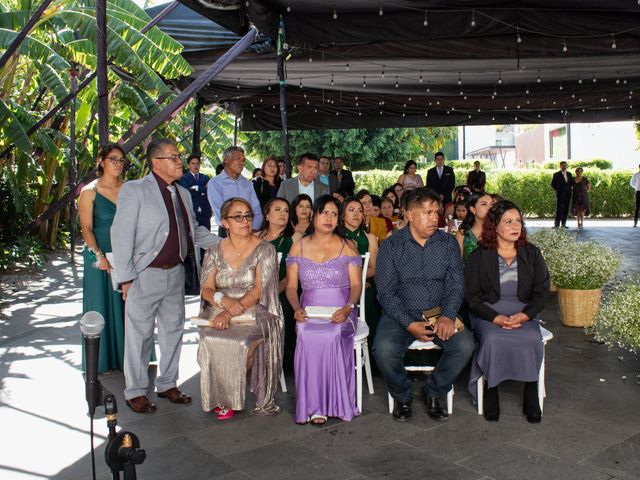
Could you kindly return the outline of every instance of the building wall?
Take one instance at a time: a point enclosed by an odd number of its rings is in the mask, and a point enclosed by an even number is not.
[[[602,158],[610,160],[614,163],[614,168],[629,168],[635,170],[640,162],[640,150],[638,150],[639,142],[635,135],[635,129],[632,121],[626,122],[609,122],[593,124],[586,123],[582,124],[571,124],[571,153],[572,159],[582,160],[580,159]]]
[[[548,154],[546,147],[547,130],[544,125],[539,125],[534,128],[516,136],[515,138],[516,152],[516,166],[522,166],[540,164],[543,162]]]

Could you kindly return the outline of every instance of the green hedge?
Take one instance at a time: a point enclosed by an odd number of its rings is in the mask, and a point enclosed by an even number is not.
[[[530,217],[553,217],[555,213],[555,195],[551,187],[551,173],[547,170],[530,170],[492,171],[487,172],[487,191],[497,193],[514,202]],[[632,215],[634,208],[634,196],[629,181],[633,173],[632,171],[606,171],[588,169],[584,174],[592,184],[590,196],[592,216],[607,217],[620,217]],[[354,172],[357,189],[367,188],[372,193],[380,194],[383,190],[397,181],[399,173],[379,170],[372,170],[367,172]],[[466,183],[467,169],[455,170],[457,185]],[[418,173],[425,179],[427,172],[419,169]]]
[[[602,159],[590,159],[588,160],[561,160],[545,162],[543,165],[543,169],[552,169],[556,170],[560,168],[559,165],[561,161],[567,161],[568,168],[572,173],[577,167],[587,168],[591,168],[603,170],[610,170],[613,168],[613,164],[610,160]]]

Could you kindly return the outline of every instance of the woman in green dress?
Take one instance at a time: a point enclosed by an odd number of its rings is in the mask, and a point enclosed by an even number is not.
[[[484,192],[474,192],[469,198],[466,205],[467,209],[466,217],[456,233],[456,239],[460,247],[463,258],[466,260],[471,253],[476,249],[482,233],[484,219],[487,213],[495,203],[491,195]]]
[[[343,229],[346,237],[354,241],[360,254],[363,255],[369,252],[370,254],[369,262],[366,274],[367,278],[365,294],[365,319],[370,331],[368,344],[370,349],[373,345],[381,310],[380,306],[377,300],[377,291],[374,280],[376,269],[376,263],[378,251],[378,242],[377,237],[365,230],[365,221],[364,208],[360,200],[355,197],[349,197],[343,202],[341,212],[340,225]],[[372,363],[372,367],[375,371],[374,358],[370,351],[369,354]]]
[[[122,370],[124,353],[124,310],[122,294],[113,289],[110,273],[112,268],[105,254],[111,252],[110,230],[116,210],[118,194],[123,182],[121,178],[125,161],[124,153],[118,145],[107,145],[102,147],[98,155],[98,179],[84,187],[79,197],[79,216],[85,247],[83,253],[84,264],[83,287],[83,312],[96,311],[104,316],[105,324],[100,340],[98,372],[107,373],[114,369]]]
[[[275,248],[277,253],[283,254],[279,266],[279,277],[278,292],[284,315],[284,349],[283,366],[288,370],[292,370],[296,341],[294,313],[284,293],[286,282],[286,259],[293,243],[292,237],[295,231],[290,219],[290,206],[287,200],[283,198],[277,197],[268,201],[264,207],[262,228],[258,236],[262,239],[271,243]]]

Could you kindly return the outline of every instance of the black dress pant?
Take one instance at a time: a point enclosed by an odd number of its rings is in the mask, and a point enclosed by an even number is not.
[[[640,190],[636,191],[635,203],[634,224],[635,225],[637,225],[640,211]]]
[[[555,227],[559,227],[561,223],[561,225],[566,227],[566,224],[570,202],[571,197],[570,193],[566,194],[557,194],[556,212],[554,224]]]

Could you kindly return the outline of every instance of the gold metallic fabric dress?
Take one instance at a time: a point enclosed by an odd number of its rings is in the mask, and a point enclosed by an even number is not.
[[[209,411],[219,406],[235,410],[244,410],[246,385],[256,395],[256,407],[252,410],[252,414],[275,415],[281,411],[274,400],[282,368],[283,334],[283,314],[278,295],[278,273],[275,248],[269,243],[262,241],[237,269],[231,268],[223,258],[219,243],[208,250],[202,269],[201,284],[205,285],[207,278],[215,269],[215,280],[216,290],[232,298],[240,298],[253,288],[256,277],[256,267],[260,267],[261,287],[260,300],[255,309],[250,309],[242,315],[242,321],[237,323],[232,319],[229,329],[219,330],[209,327],[199,327],[199,345],[197,357],[201,372],[201,403],[204,411]],[[206,302],[202,300],[200,317],[212,320],[217,311]]]

